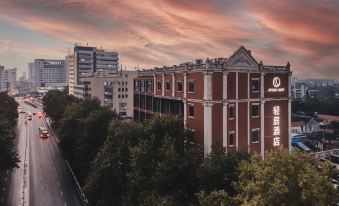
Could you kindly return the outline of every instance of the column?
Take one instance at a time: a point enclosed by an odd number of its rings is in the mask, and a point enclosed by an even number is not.
[[[204,155],[205,157],[209,154],[211,153],[212,145],[212,108],[213,104],[211,103],[205,102],[203,103],[204,109]]]
[[[265,129],[264,125],[265,123],[264,119],[265,103],[264,86],[264,73],[261,73],[260,86],[260,93],[261,103],[260,112],[261,126],[260,133],[261,137],[260,141],[261,145],[261,154],[264,159],[265,151],[265,147],[264,143],[265,137]]]
[[[153,82],[153,94],[156,95],[157,87],[156,74],[157,73],[154,73]]]
[[[239,119],[238,114],[238,85],[239,87],[238,80],[238,72],[236,72],[236,112],[235,116],[236,124],[236,129],[235,133],[236,139],[235,137],[236,141],[236,151],[238,151],[239,144],[237,143],[239,142],[238,139],[239,139],[238,136],[238,123]]]
[[[184,124],[186,128],[187,122],[187,72],[184,72],[183,74],[184,78],[183,85],[183,95],[184,111]]]
[[[248,152],[250,152],[251,141],[251,137],[250,124],[251,115],[250,108],[251,110],[250,93],[250,88],[251,88],[250,84],[251,82],[250,77],[250,73],[246,73],[248,74],[247,77],[247,100],[248,98],[247,105],[247,127],[248,143]]]
[[[204,75],[204,104],[203,102],[204,110],[204,155],[206,156],[211,152],[212,146],[212,110],[213,104],[211,103],[212,97],[212,74],[207,71],[203,73]]]
[[[172,78],[172,97],[175,97],[175,84],[176,86],[175,81],[175,74],[173,71]]]
[[[227,149],[228,133],[227,125],[228,121],[228,110],[227,93],[227,84],[228,72],[224,72],[223,75],[223,147],[225,147],[227,153]]]
[[[291,130],[291,98],[292,100],[291,93],[291,77],[292,73],[290,71],[288,78],[288,148],[291,153],[292,149],[291,142],[292,141]]]
[[[165,96],[165,73],[162,73],[162,89],[161,87],[162,91],[162,96]]]

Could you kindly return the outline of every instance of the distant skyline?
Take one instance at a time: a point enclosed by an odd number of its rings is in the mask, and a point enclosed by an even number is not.
[[[47,0],[0,0],[0,64],[8,68],[18,67],[19,77],[23,71],[27,71],[28,63],[38,58],[63,59],[76,42],[98,47],[119,52],[120,63],[132,69],[139,64],[139,68],[178,64],[199,58],[228,57],[240,46],[244,46],[252,51],[253,55],[258,61],[262,60],[266,65],[286,65],[287,61],[291,63],[293,73],[300,78],[318,78],[339,79],[339,0],[283,0],[253,0],[249,1],[241,0],[236,1],[216,0],[145,0],[141,1],[133,0],[60,0],[51,1]]]

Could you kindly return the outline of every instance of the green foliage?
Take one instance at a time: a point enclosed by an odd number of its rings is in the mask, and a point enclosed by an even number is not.
[[[130,159],[130,153],[129,149],[130,147],[138,144],[138,139],[143,137],[144,133],[141,125],[114,120],[113,120],[109,126],[108,137],[103,147],[93,162],[92,166],[92,170],[86,182],[84,189],[86,196],[89,201],[90,205],[126,205],[126,199],[125,194],[130,184],[127,180],[127,173],[131,170]]]
[[[183,128],[182,121],[171,118],[156,118],[145,125],[116,121],[110,125],[108,138],[103,148],[93,163],[91,172],[85,187],[85,193],[91,205],[185,205],[192,204],[196,205],[197,201],[195,195],[198,182],[196,175],[196,171],[202,160],[202,153],[194,147],[192,134]]]
[[[292,111],[293,113],[302,112],[306,113],[308,115],[313,116],[315,111],[316,112],[323,114],[334,115],[339,115],[339,109],[338,104],[339,106],[339,100],[337,99],[321,99],[314,98],[303,101],[293,101],[292,104]]]
[[[199,167],[198,172],[199,183],[201,191],[210,192],[217,190],[222,190],[226,191],[229,195],[234,196],[238,194],[237,190],[234,186],[234,182],[238,182],[239,173],[239,166],[241,162],[250,158],[250,155],[246,152],[234,152],[226,153],[224,148],[219,145],[214,145],[212,152],[209,156],[207,156]]]
[[[63,116],[63,114],[67,106],[71,105],[73,103],[78,101],[75,97],[67,94],[66,91],[53,90],[49,90],[45,96],[43,98],[43,105],[44,105],[43,109],[46,114],[50,117],[53,122],[57,123]]]
[[[18,105],[13,98],[7,95],[7,93],[0,93],[0,171],[14,168],[18,166],[19,159],[14,142],[16,136],[15,132],[16,122],[17,116],[18,118],[17,107]]]
[[[289,154],[288,150],[281,148],[266,154],[265,161],[258,155],[251,156],[250,162],[243,162],[240,168],[240,180],[238,184],[240,192],[239,199],[243,201],[243,205],[273,206],[278,205],[303,206],[316,206],[335,205],[339,200],[339,192],[333,186],[330,181],[333,171],[333,166],[320,162],[310,155],[299,151],[295,151]]]
[[[218,190],[220,191],[212,191],[211,193],[207,194],[204,192],[197,193],[197,196],[199,200],[200,205],[203,206],[235,206],[240,204],[233,198],[228,195],[228,193],[223,190]]]

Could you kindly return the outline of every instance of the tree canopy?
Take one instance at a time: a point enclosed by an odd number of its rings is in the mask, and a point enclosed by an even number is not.
[[[8,169],[12,169],[18,166],[19,159],[14,142],[16,135],[15,130],[16,124],[16,120],[18,116],[17,109],[18,105],[13,97],[9,97],[7,93],[3,92],[4,93],[0,93],[0,171]]]

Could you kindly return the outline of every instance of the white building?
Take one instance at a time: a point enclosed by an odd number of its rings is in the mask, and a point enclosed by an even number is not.
[[[107,51],[93,47],[75,45],[73,54],[70,55],[67,64],[69,68],[69,93],[73,95],[82,98],[81,93],[84,88],[84,84],[81,82],[80,78],[95,74],[96,73],[101,73],[105,76],[117,75],[118,67],[118,53],[114,51]]]
[[[128,71],[121,71],[116,75],[105,75],[102,73],[95,73],[95,75],[80,78],[80,79],[84,86],[82,90],[79,90],[79,96],[93,98],[98,98],[102,106],[108,106],[114,111],[118,114],[123,117],[133,117],[133,80],[137,75],[137,71]]]
[[[68,75],[66,71],[65,64],[65,60],[55,60],[39,59],[35,59],[34,61],[33,68],[31,68],[31,64],[29,64],[29,76],[34,86],[39,87],[53,87],[51,88],[63,87],[67,86],[67,77]]]
[[[293,99],[298,100],[302,100],[306,98],[308,91],[308,86],[307,86],[304,84],[294,84],[292,87],[292,93]]]
[[[6,91],[15,90],[16,88],[16,82],[17,76],[16,78],[17,72],[17,68],[9,69],[4,69],[4,67],[2,66],[0,66],[0,91]]]

